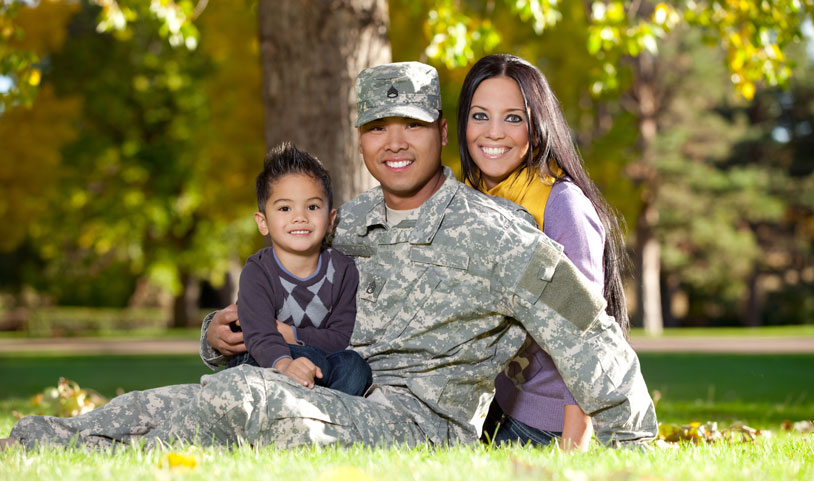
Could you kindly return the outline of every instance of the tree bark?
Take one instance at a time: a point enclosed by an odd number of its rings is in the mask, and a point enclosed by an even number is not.
[[[748,290],[748,296],[743,317],[745,327],[758,327],[762,325],[762,314],[765,294],[762,291],[760,284],[760,278],[761,274],[757,265],[755,265],[749,279]]]
[[[173,317],[172,328],[183,328],[196,326],[200,325],[200,317],[198,311],[198,304],[200,297],[200,280],[195,276],[183,272],[180,277],[182,287],[182,291],[174,298],[173,309]]]
[[[366,67],[389,62],[391,58],[390,44],[387,35],[389,18],[387,0],[260,0],[258,7],[260,46],[263,77],[263,99],[265,114],[265,140],[268,148],[287,140],[317,156],[332,175],[335,206],[343,203],[376,184],[364,166],[359,153],[357,136],[353,125],[356,115],[353,85],[356,75]]]
[[[638,219],[636,233],[636,261],[638,280],[637,311],[641,317],[645,332],[650,335],[660,335],[663,330],[662,306],[660,280],[660,245],[655,234],[655,227],[658,221],[658,210],[656,201],[658,192],[658,176],[655,169],[652,151],[652,144],[658,132],[657,116],[659,111],[659,98],[656,92],[656,76],[655,59],[648,52],[642,52],[635,60],[636,70],[635,93],[639,107],[640,146],[641,156],[638,176],[644,183],[641,212]]]

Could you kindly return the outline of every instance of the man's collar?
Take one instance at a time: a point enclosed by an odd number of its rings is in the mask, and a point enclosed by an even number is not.
[[[439,190],[432,195],[420,208],[417,220],[410,237],[410,244],[430,244],[437,232],[443,219],[445,210],[461,185],[450,168],[443,166],[443,173],[446,179]],[[377,189],[376,195],[366,216],[364,225],[357,226],[357,235],[364,236],[375,226],[384,226],[386,222],[386,209],[383,195],[380,189]]]

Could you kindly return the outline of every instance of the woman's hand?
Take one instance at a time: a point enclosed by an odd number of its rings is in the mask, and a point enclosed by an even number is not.
[[[590,442],[593,432],[593,428],[591,419],[579,406],[575,405],[565,405],[564,412],[563,432],[560,441],[560,448],[564,450],[569,450],[586,451]]]

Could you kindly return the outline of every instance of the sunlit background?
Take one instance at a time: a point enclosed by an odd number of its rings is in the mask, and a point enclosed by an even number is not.
[[[484,53],[510,52],[528,59],[542,70],[557,93],[592,178],[625,220],[631,267],[626,280],[633,323],[656,332],[662,327],[814,324],[814,44],[810,2],[693,2],[641,3],[637,10],[622,2],[368,0],[337,2],[346,6],[322,12],[325,24],[340,24],[349,11],[387,13],[377,39],[395,61],[418,60],[435,65],[441,74],[444,108],[453,141],[444,151],[444,163],[458,170],[454,120],[458,91],[469,66]],[[288,62],[271,64],[261,48],[257,1],[70,1],[4,2],[0,9],[0,329],[39,336],[58,336],[114,329],[199,325],[201,312],[234,301],[236,277],[245,259],[264,243],[251,220],[255,206],[253,185],[267,142],[284,123],[307,136],[318,129],[263,93],[275,77],[261,72],[290,71]],[[349,168],[364,169],[358,158],[345,160]],[[289,46],[271,44],[278,59]],[[350,129],[346,123],[327,124],[327,128]]]

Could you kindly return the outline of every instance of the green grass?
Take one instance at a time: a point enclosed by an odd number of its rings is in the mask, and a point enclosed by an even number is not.
[[[656,448],[649,452],[597,449],[581,454],[562,453],[553,448],[535,449],[524,447],[498,448],[475,447],[370,449],[361,447],[283,450],[244,447],[233,450],[210,448],[193,451],[198,463],[194,469],[176,472],[158,466],[166,451],[143,451],[129,447],[112,453],[86,452],[82,450],[44,449],[27,453],[17,449],[0,453],[0,480],[129,480],[214,479],[218,478],[292,480],[387,480],[482,480],[495,481],[521,479],[586,480],[707,480],[715,479],[761,481],[814,479],[814,439],[811,434],[791,434],[779,430],[782,420],[814,419],[814,355],[759,355],[642,353],[640,357],[645,378],[652,393],[659,392],[657,411],[661,422],[681,424],[693,421],[717,421],[723,426],[739,421],[774,433],[753,443],[706,445],[683,445],[674,449]],[[196,356],[78,356],[44,357],[0,355],[0,379],[6,380],[0,392],[0,436],[7,434],[13,423],[12,410],[28,412],[27,397],[55,383],[60,374],[75,380],[83,387],[92,388],[110,396],[118,387],[128,390],[179,382],[192,382],[208,371]]]
[[[814,337],[814,324],[801,324],[799,325],[773,326],[749,328],[739,327],[686,328],[665,328],[660,337]],[[647,336],[642,328],[633,328],[630,335],[635,338]]]
[[[61,339],[68,338],[99,338],[109,340],[199,340],[201,335],[200,328],[176,328],[154,327],[144,327],[140,328],[114,329],[105,329],[91,330],[61,334],[60,336],[40,335],[31,334],[25,331],[0,331],[0,340],[17,340],[24,341],[27,339],[57,338]]]
[[[12,381],[0,384],[0,399],[19,397],[28,397],[41,391],[44,387],[55,385],[60,376],[76,381],[81,387],[90,387],[106,396],[111,396],[118,390],[131,391],[172,384],[197,383],[201,375],[213,372],[203,364],[198,355],[155,355],[147,356],[125,355],[58,355],[36,356],[29,354],[11,356],[3,353],[0,357],[0,379]]]
[[[290,481],[316,480],[321,481],[459,481],[559,480],[580,481],[607,480],[633,481],[680,480],[700,481],[719,480],[767,481],[788,480],[810,481],[814,475],[814,448],[810,437],[786,434],[754,443],[701,446],[686,445],[673,449],[656,448],[650,452],[596,449],[585,453],[562,453],[553,448],[537,449],[524,447],[494,448],[471,446],[435,449],[425,447],[410,449],[399,447],[376,449],[355,446],[347,448],[305,448],[289,450],[239,448],[232,450],[209,448],[192,451],[198,465],[190,469],[174,471],[159,466],[167,451],[159,450],[149,451],[127,448],[111,453],[87,452],[83,450],[44,449],[27,453],[17,448],[0,454],[0,478],[6,481],[56,480],[106,481],[111,480],[193,480],[232,479]]]
[[[695,421],[713,420],[728,423],[739,421],[758,427],[774,428],[785,420],[814,419],[814,354],[763,355],[735,354],[681,353],[641,353],[639,357],[642,365],[642,371],[651,393],[658,398],[657,411],[661,422],[674,424]]]

